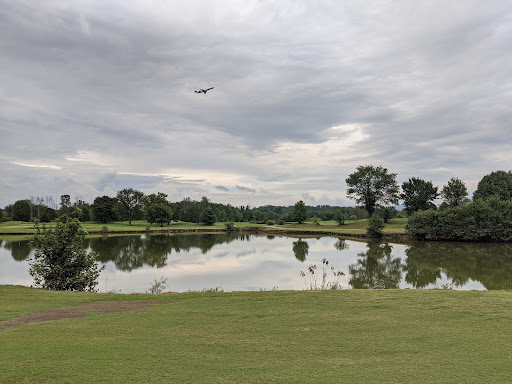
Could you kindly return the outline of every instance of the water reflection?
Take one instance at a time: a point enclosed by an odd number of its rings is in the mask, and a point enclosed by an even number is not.
[[[193,283],[199,289],[220,285],[227,289],[250,290],[277,286],[281,289],[304,289],[300,273],[306,260],[313,264],[319,264],[324,257],[346,274],[342,283],[344,288],[369,289],[382,281],[386,288],[439,288],[446,285],[459,289],[512,289],[512,244],[448,243],[423,242],[406,245],[372,242],[367,243],[326,237],[301,239],[270,235],[229,234],[197,234],[107,237],[86,239],[84,246],[98,253],[98,261],[108,266],[100,278],[109,281],[105,283],[105,291],[114,284],[127,292],[138,276],[140,286],[164,276],[180,285],[171,289],[181,291],[189,289]],[[0,284],[19,284],[30,285],[27,260],[32,252],[28,241],[0,241]]]
[[[13,259],[19,262],[22,262],[29,258],[31,248],[28,241],[24,240],[25,241],[11,241],[13,242],[6,241],[3,245],[5,249],[10,251]]]
[[[349,282],[352,287],[358,289],[364,289],[371,288],[383,281],[385,288],[398,288],[401,278],[401,258],[392,256],[392,245],[385,243],[373,242],[367,243],[367,251],[357,254],[357,263],[349,265],[349,271],[351,278]]]
[[[482,244],[460,243],[436,243],[422,242],[409,247],[405,252],[407,257],[404,268],[405,280],[417,288],[425,287],[430,284],[434,284],[443,271],[455,286],[465,285],[469,280],[478,281],[488,290],[505,289],[512,289],[512,244]]]
[[[293,242],[293,252],[297,260],[304,262],[309,252],[309,245],[306,240],[300,239],[296,240],[298,241]]]
[[[178,236],[163,235],[105,237],[88,239],[85,245],[89,247],[98,254],[98,260],[103,263],[114,262],[116,268],[122,271],[130,271],[147,266],[159,268],[166,266],[167,259],[173,251],[178,253],[182,251],[188,252],[192,249],[200,249],[202,254],[206,254],[217,244],[230,243],[236,240],[241,241],[248,240],[250,235],[242,234],[190,234]]]

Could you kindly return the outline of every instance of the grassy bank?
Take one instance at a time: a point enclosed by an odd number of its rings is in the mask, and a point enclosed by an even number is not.
[[[79,383],[142,382],[166,383],[305,382],[332,383],[348,382],[417,383],[448,382],[480,383],[484,382],[507,383],[512,381],[512,320],[510,311],[512,291],[477,292],[400,290],[293,291],[171,294],[165,295],[105,295],[41,291],[22,287],[0,286],[0,326],[21,313],[94,301],[123,301],[160,300],[166,303],[129,312],[106,314],[90,311],[86,317],[25,324],[5,329],[0,334],[0,383],[44,383],[67,382]]]
[[[307,222],[302,224],[294,223],[288,223],[284,225],[275,225],[257,224],[246,222],[234,223],[239,228],[258,228],[264,231],[281,231],[284,233],[287,231],[322,232],[345,234],[365,234],[368,220],[359,220],[357,221],[348,221],[345,225],[339,226],[335,221],[321,221],[317,224]],[[86,231],[93,233],[101,231],[105,225],[109,232],[144,232],[149,225],[151,231],[157,231],[166,230],[173,231],[216,230],[223,230],[225,227],[224,223],[217,223],[213,226],[205,226],[200,224],[184,222],[170,223],[172,224],[161,227],[155,224],[151,225],[145,221],[133,221],[131,226],[126,222],[116,222],[107,224],[92,222],[84,222],[83,226]],[[0,234],[6,235],[19,234],[32,235],[35,231],[35,224],[28,222],[12,222],[0,223]],[[388,234],[405,233],[405,226],[407,223],[407,219],[394,219],[389,221],[382,232]],[[45,225],[51,227],[54,223],[50,223]]]

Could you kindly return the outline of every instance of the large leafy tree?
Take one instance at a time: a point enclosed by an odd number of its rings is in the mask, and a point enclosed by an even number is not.
[[[94,290],[99,274],[104,267],[100,268],[96,262],[96,255],[92,252],[88,254],[83,246],[86,233],[82,228],[78,219],[65,215],[60,218],[54,228],[38,228],[30,244],[35,248],[34,256],[30,263],[30,273],[34,280],[36,286],[54,290],[70,290],[75,291]]]
[[[29,201],[27,200],[19,200],[14,203],[13,208],[13,214],[12,216],[13,220],[18,221],[23,221],[27,222],[30,221],[31,217],[31,205]]]
[[[292,213],[294,220],[298,222],[300,224],[304,222],[306,220],[307,216],[307,208],[304,202],[305,201],[299,200],[301,201],[296,202],[293,209]]]
[[[97,197],[95,198],[92,206],[93,212],[94,220],[99,222],[106,223],[112,222],[116,219],[116,215],[114,209],[118,199],[106,196]]]
[[[473,200],[482,199],[488,198],[495,195],[499,197],[502,200],[508,200],[512,198],[512,171],[508,171],[498,170],[484,176],[478,184],[477,189],[473,195]]]
[[[455,207],[461,204],[469,202],[468,196],[468,192],[466,186],[464,182],[457,178],[451,178],[448,182],[443,188],[441,192],[441,196],[448,206]]]
[[[396,181],[396,174],[392,173],[388,173],[387,169],[380,166],[376,167],[371,165],[357,167],[356,171],[348,176],[346,183],[348,187],[347,192],[348,197],[355,200],[359,204],[361,204],[371,217],[378,207],[394,204],[398,204],[399,188]]]
[[[117,193],[118,204],[116,205],[118,213],[122,220],[128,220],[130,225],[132,225],[132,220],[142,216],[144,205],[145,196],[143,192],[135,190],[132,188],[125,188]]]
[[[402,191],[400,198],[404,200],[404,203],[407,214],[410,215],[419,210],[426,210],[431,208],[435,208],[434,200],[439,196],[438,187],[434,187],[432,181],[426,181],[422,179],[413,177],[402,184]]]

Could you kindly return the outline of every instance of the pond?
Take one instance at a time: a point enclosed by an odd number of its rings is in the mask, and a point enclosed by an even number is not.
[[[512,289],[512,244],[500,244],[419,242],[406,245],[402,244],[357,241],[326,237],[299,239],[285,236],[237,234],[198,234],[122,236],[86,239],[85,247],[98,253],[98,262],[106,268],[100,275],[97,290],[101,292],[120,292],[125,293],[146,292],[155,281],[167,280],[167,291],[185,292],[217,288],[227,291],[280,290],[301,290],[321,285],[323,269],[327,271],[327,282],[336,283],[343,289],[366,289],[383,283],[386,288],[409,288],[479,290]],[[30,286],[33,280],[28,272],[32,251],[28,241],[0,241],[0,284],[14,284]],[[332,275],[331,267],[344,274]],[[321,260],[327,260],[330,264],[324,265]]]

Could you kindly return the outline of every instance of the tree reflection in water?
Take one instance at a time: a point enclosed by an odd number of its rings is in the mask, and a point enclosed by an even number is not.
[[[166,262],[168,257],[172,251],[178,253],[183,250],[188,252],[192,249],[200,249],[203,255],[209,252],[216,244],[229,243],[236,240],[244,241],[247,240],[249,235],[243,234],[191,234],[174,236],[162,234],[163,235],[139,236],[126,236],[99,238],[89,239],[87,245],[99,255],[98,260],[103,263],[114,262],[117,269],[124,271],[131,271],[142,267],[145,265],[160,268],[166,266]]]
[[[28,259],[31,251],[31,247],[28,241],[6,241],[4,245],[5,249],[10,251],[13,259],[19,262],[22,262]],[[0,243],[1,245],[1,240]]]
[[[372,288],[380,282],[384,282],[386,288],[398,288],[401,278],[401,258],[392,256],[392,246],[386,243],[372,241],[367,243],[367,251],[358,254],[358,259],[356,263],[349,266],[349,272],[351,276],[349,283],[354,289],[365,289]]]
[[[506,289],[512,289],[512,245],[496,243],[465,243],[443,242],[418,242],[408,247],[405,252],[407,257],[404,268],[406,274],[405,279],[415,287],[421,288],[434,283],[440,276],[442,270],[455,286],[462,286],[470,280],[479,281],[487,290]]]
[[[297,241],[293,242],[293,251],[297,260],[304,262],[309,252],[309,244],[304,240],[299,238]]]
[[[404,281],[414,288],[435,287],[444,275],[448,278],[448,282],[456,286],[461,286],[471,281],[479,282],[487,289],[512,289],[512,244],[436,242],[415,242],[405,247],[405,252],[397,253],[389,243],[369,242],[365,252],[357,253],[357,261],[349,265],[350,285],[354,288],[370,288],[376,285],[382,280],[387,288],[398,288],[403,271]],[[115,236],[86,239],[84,246],[98,253],[98,261],[105,263],[113,262],[118,270],[129,271],[146,266],[159,268],[165,266],[172,252],[188,251],[199,249],[201,253],[206,254],[217,244],[246,241],[257,235],[233,233],[221,234],[193,234],[137,236]],[[9,252],[15,261],[22,262],[28,259],[31,253],[31,248],[28,240],[12,241],[0,240],[1,247]],[[292,242],[293,253],[298,261],[304,262],[310,252],[315,252],[316,248],[302,238]],[[332,243],[335,249],[342,252],[348,249],[351,241],[337,239]],[[266,235],[267,239],[272,240],[274,235]],[[347,257],[353,257],[351,252],[346,252]]]

